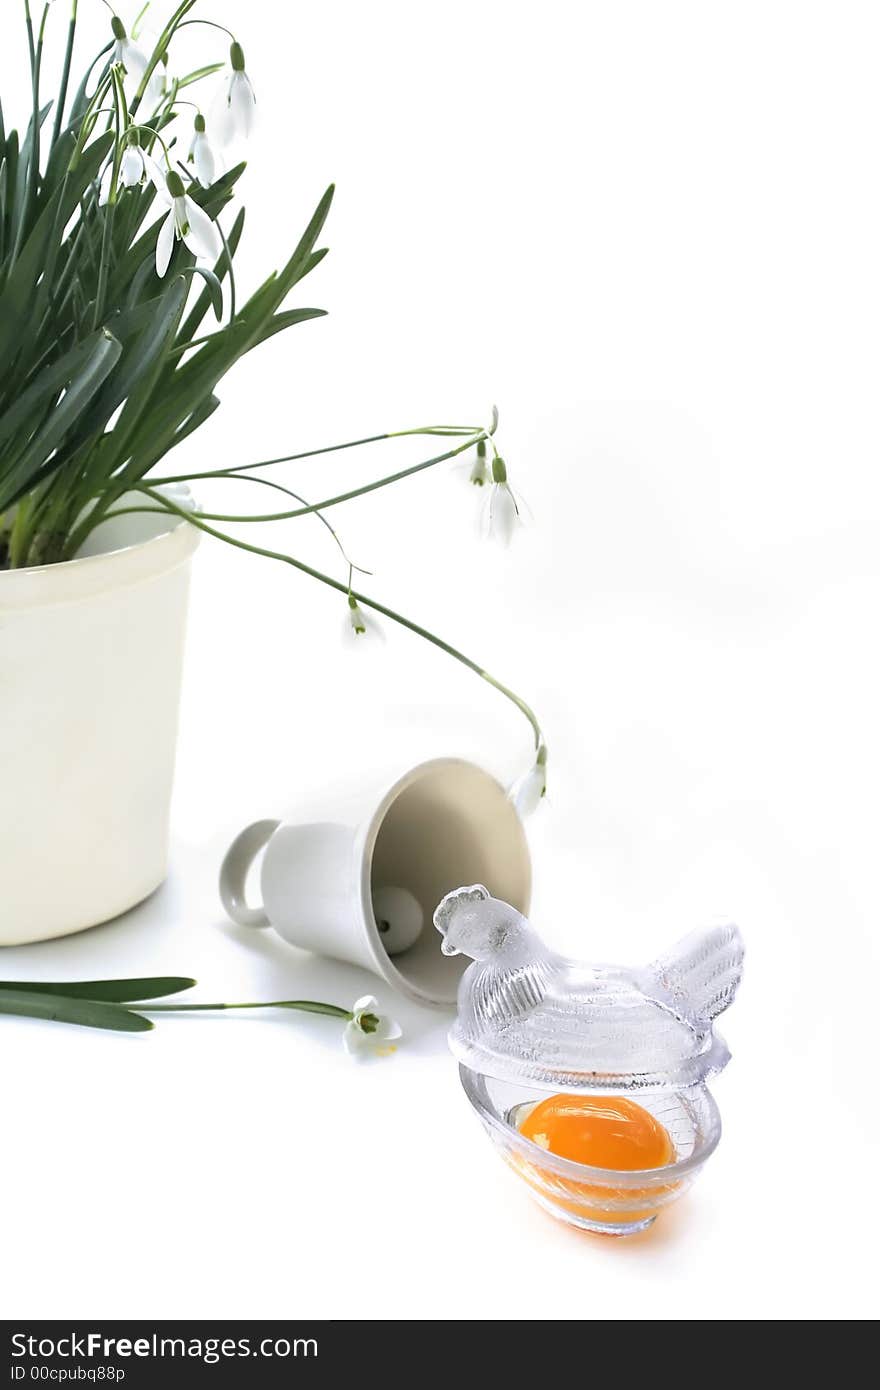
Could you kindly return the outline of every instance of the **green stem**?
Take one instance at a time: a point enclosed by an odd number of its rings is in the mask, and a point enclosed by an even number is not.
[[[72,0],[71,11],[62,72],[57,100],[56,112],[53,125],[52,142],[53,146],[58,140],[62,127],[63,113],[66,102],[72,58],[77,21],[78,0]]]
[[[466,655],[438,636],[397,612],[304,563],[292,556],[253,544],[231,536],[205,523],[199,514],[193,513],[175,504],[172,500],[142,485],[137,489],[149,496],[165,510],[175,513],[205,533],[247,552],[287,564],[346,596],[350,594],[360,603],[410,631],[444,652],[475,673],[516,706],[528,721],[533,731],[535,747],[539,749],[543,741],[541,727],[536,715],[527,702]]]
[[[393,484],[420,472],[456,457],[469,449],[482,438],[488,437],[481,431],[478,436],[470,438],[456,448],[440,454],[374,481],[317,503],[291,510],[274,513],[243,515],[203,512],[199,514],[206,520],[240,523],[267,522],[293,519],[315,512],[320,512]]]
[[[102,316],[108,280],[110,251],[122,149],[121,138],[123,126],[128,121],[123,119],[125,102],[122,86],[122,80],[114,66],[111,70],[114,92],[114,101],[117,137],[113,158],[110,187],[106,205],[103,210],[104,214],[98,279],[95,297],[92,326],[96,330]]]
[[[289,1000],[234,1003],[225,1003],[221,1002],[198,1004],[155,1004],[148,1002],[142,1004],[137,1002],[126,1003],[126,1007],[145,1013],[157,1012],[210,1011],[236,1009],[251,1009],[282,1008],[335,1017],[349,1021],[353,1016],[352,1012],[335,1005],[309,1000]]]
[[[191,472],[184,474],[151,478],[150,482],[158,485],[179,482],[188,482],[199,479],[221,477],[234,473],[238,474],[286,462],[296,461],[383,441],[391,437],[389,433],[385,433],[335,445],[229,468],[209,470],[197,473]]]
[[[214,21],[198,18],[200,19],[187,20],[180,24],[179,28],[187,27],[193,25],[200,25],[215,28],[225,33],[235,43],[235,35],[225,26]]]
[[[310,505],[304,497],[274,480],[256,477],[243,477],[237,474],[229,474],[227,481],[240,481],[247,484],[264,486],[287,495],[299,502],[307,509]],[[336,530],[320,511],[315,511],[316,517],[324,526],[332,537],[344,559],[351,569],[367,574],[371,573],[351,561]],[[117,515],[124,514],[127,509],[123,509],[119,512],[112,512],[111,515]],[[131,511],[143,512],[144,508],[135,508]]]
[[[165,476],[148,480],[154,484],[163,484],[207,478],[213,478],[242,473],[287,462],[297,461],[384,441],[389,439],[426,434],[431,435],[446,432],[460,434],[468,433],[476,436],[482,432],[482,426],[445,427],[427,426],[400,431],[388,432],[294,454],[267,459],[248,464],[181,475]]]

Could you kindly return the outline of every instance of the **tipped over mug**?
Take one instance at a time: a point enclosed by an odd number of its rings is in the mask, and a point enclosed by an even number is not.
[[[441,758],[412,767],[395,780],[335,799],[329,816],[304,820],[261,819],[245,828],[232,843],[221,866],[220,894],[229,917],[242,927],[273,928],[291,945],[364,967],[413,1000],[434,1005],[453,1005],[466,959],[442,954],[440,937],[431,925],[434,908],[446,894],[463,883],[480,882],[524,913],[529,909],[532,867],[522,821],[501,784],[485,770],[466,760]],[[249,903],[247,879],[261,852],[260,903]]]

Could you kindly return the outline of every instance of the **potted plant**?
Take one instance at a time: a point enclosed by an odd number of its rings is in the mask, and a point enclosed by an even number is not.
[[[194,18],[195,0],[182,0],[149,47],[112,12],[107,43],[73,85],[78,0],[72,0],[61,81],[45,103],[42,61],[47,24],[58,21],[59,7],[24,3],[32,85],[32,106],[23,137],[0,121],[0,725],[2,745],[0,848],[4,903],[0,945],[54,937],[106,920],[146,897],[164,878],[189,567],[202,532],[296,567],[341,592],[355,633],[365,632],[364,608],[372,607],[442,648],[506,694],[530,720],[537,757],[518,794],[533,802],[544,793],[547,756],[536,717],[520,698],[434,634],[356,591],[347,561],[338,578],[317,572],[292,556],[228,533],[227,524],[317,514],[331,530],[327,509],[470,450],[475,456],[472,480],[489,489],[492,525],[506,533],[519,515],[495,441],[496,424],[436,426],[398,432],[438,437],[435,454],[414,465],[312,505],[266,474],[279,460],[233,464],[186,475],[159,467],[218,408],[217,384],[237,361],[275,335],[324,312],[286,304],[289,296],[326,254],[318,244],[334,191],[328,188],[286,265],[245,299],[235,286],[234,259],[243,232],[244,209],[232,210],[244,164],[219,172],[218,141],[248,135],[255,105],[240,43],[229,33],[227,59],[172,77],[175,36]],[[203,476],[252,482],[277,505],[258,513],[210,513],[197,509],[187,484]],[[396,436],[388,434],[331,446],[337,450]],[[219,89],[212,105],[201,94],[212,84]]]

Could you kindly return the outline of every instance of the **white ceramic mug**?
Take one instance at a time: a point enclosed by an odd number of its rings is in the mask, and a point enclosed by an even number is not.
[[[459,759],[439,759],[412,768],[391,784],[334,801],[332,817],[303,823],[261,820],[245,828],[230,846],[221,869],[220,890],[225,909],[239,926],[272,927],[292,945],[358,965],[378,974],[408,998],[441,1006],[453,1003],[466,958],[445,956],[432,922],[433,909],[445,894],[464,883],[484,882],[492,893],[527,913],[531,886],[530,859],[522,822],[504,790],[492,776],[476,765]],[[260,875],[262,904],[248,905],[245,882],[259,852],[265,850]]]

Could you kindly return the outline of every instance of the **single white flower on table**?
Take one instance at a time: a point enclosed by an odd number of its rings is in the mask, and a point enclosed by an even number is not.
[[[182,179],[176,171],[169,170],[165,180],[165,196],[171,207],[159,232],[156,247],[156,268],[159,278],[164,277],[167,270],[176,239],[181,239],[190,251],[198,257],[216,260],[222,251],[222,242],[217,227],[200,206],[186,194]]]
[[[547,784],[547,747],[542,743],[538,749],[535,764],[510,787],[509,796],[521,818],[525,818],[535,812],[546,794]]]
[[[110,62],[121,66],[132,83],[138,84],[144,76],[148,63],[148,58],[140,46],[128,37],[124,24],[117,15],[112,15],[111,26],[114,39]]]
[[[343,1043],[348,1054],[363,1058],[370,1054],[384,1056],[394,1052],[394,1042],[402,1036],[402,1029],[396,1021],[380,1013],[377,998],[368,995],[358,999],[352,1007],[351,1017],[344,1030]]]
[[[488,504],[488,532],[491,538],[496,539],[506,546],[509,545],[515,531],[522,523],[522,509],[521,500],[516,497],[508,482],[506,465],[502,457],[497,454],[492,462],[492,482]]]
[[[188,154],[188,160],[193,166],[197,181],[206,188],[213,184],[217,171],[217,158],[206,131],[205,117],[199,111],[194,118],[194,132]]]
[[[234,40],[230,48],[230,62],[231,70],[224,80],[223,87],[214,106],[213,113],[220,139],[227,144],[241,138],[247,138],[252,132],[256,110],[256,100],[253,87],[245,68],[244,54],[240,44]]]

